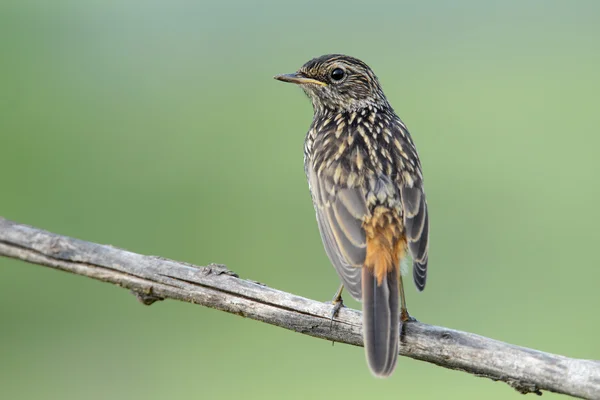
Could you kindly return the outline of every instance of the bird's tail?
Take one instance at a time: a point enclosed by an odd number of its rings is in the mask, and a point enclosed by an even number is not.
[[[399,347],[399,326],[400,322],[399,301],[399,268],[397,256],[389,246],[379,246],[380,243],[371,243],[367,242],[367,257],[365,265],[362,269],[363,331],[365,352],[368,364],[373,374],[378,377],[385,377],[391,374],[395,368]]]

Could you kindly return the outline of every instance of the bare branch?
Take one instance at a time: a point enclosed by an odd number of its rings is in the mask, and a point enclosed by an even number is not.
[[[240,315],[308,335],[332,341],[362,346],[362,320],[360,312],[343,308],[332,324],[330,319],[331,305],[273,289],[259,283],[242,279],[221,265],[199,267],[158,257],[141,255],[110,246],[92,243],[55,234],[0,218],[0,256],[5,256],[85,276],[131,289],[140,301],[146,304],[168,298],[194,303]],[[582,398],[600,399],[600,361],[574,359],[512,345],[470,333],[414,322],[405,325],[401,336],[400,355],[433,363],[446,368],[465,371],[475,375],[505,382],[520,392],[541,394],[541,389]]]

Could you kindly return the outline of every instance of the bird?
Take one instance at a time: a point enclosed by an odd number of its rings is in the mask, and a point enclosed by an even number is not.
[[[363,337],[367,363],[373,375],[377,377],[388,377],[395,370],[399,349],[399,333],[404,322],[413,321],[407,310],[400,264],[406,264],[408,257],[412,258],[413,281],[419,291],[424,290],[426,284],[429,246],[429,219],[421,165],[417,150],[406,126],[393,110],[382,89],[380,82],[370,67],[359,59],[341,54],[328,54],[309,60],[296,73],[276,75],[275,79],[300,86],[312,102],[313,119],[304,142],[304,165],[319,230],[325,250],[341,281],[341,285],[334,298],[333,318],[343,304],[342,293],[345,288],[355,300],[362,301],[363,317]]]

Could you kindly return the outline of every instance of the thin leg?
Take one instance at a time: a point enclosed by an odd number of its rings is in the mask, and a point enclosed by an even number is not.
[[[399,290],[401,301],[401,312],[400,319],[403,323],[407,321],[412,322],[417,321],[416,319],[410,316],[407,310],[405,295],[404,291],[402,278],[402,274],[400,274],[399,279]]]
[[[344,284],[341,284],[332,301],[332,303],[334,306],[333,311],[332,309],[331,319],[333,322],[334,317],[338,314],[339,310],[344,306],[342,297],[342,293],[344,288]]]

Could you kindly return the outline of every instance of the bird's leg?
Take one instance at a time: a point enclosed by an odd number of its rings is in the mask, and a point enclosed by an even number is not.
[[[402,274],[399,274],[399,289],[401,301],[401,311],[400,318],[401,322],[416,322],[417,320],[409,315],[407,309],[405,295],[404,291],[402,278]]]
[[[344,290],[344,286],[345,285],[341,284],[334,297],[331,303],[335,306],[334,307],[331,314],[331,320],[333,321],[334,317],[337,316],[338,313],[341,308],[344,307],[342,296],[343,288]]]

